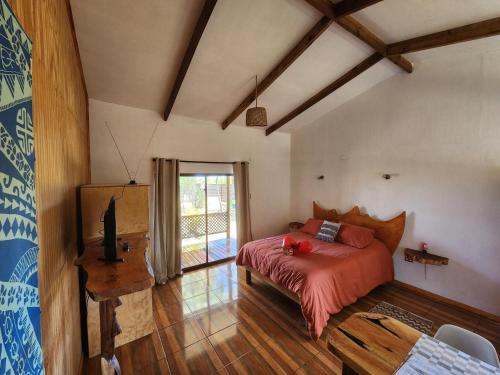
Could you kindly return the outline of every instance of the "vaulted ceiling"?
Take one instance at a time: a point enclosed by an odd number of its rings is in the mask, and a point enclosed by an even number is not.
[[[157,111],[160,115],[164,110],[187,46],[204,4],[204,0],[70,0],[89,96],[97,100]],[[172,110],[174,114],[221,123],[253,89],[255,73],[263,78],[324,15],[304,0],[218,0],[196,50]],[[372,54],[374,50],[336,24],[332,24],[259,98],[259,103],[267,108],[269,125],[274,123]],[[359,21],[387,44],[500,16],[500,0],[384,0],[353,14],[353,18]],[[389,61],[384,59],[286,124],[280,131],[289,131],[308,124],[380,82],[396,74],[408,74]],[[418,69],[424,61],[428,63],[445,55],[465,56],[500,48],[500,36],[403,55]],[[244,125],[244,113],[232,125]]]

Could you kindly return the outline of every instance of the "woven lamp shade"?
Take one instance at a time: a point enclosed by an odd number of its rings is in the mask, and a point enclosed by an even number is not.
[[[254,108],[249,108],[246,113],[246,126],[253,127],[259,127],[257,126],[266,127],[267,125],[267,116],[266,109],[263,107],[252,107]]]

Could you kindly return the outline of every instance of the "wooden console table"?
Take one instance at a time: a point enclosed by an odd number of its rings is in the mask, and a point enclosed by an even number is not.
[[[120,375],[121,369],[114,352],[115,348],[115,336],[121,333],[121,329],[116,319],[116,307],[121,306],[120,296],[144,290],[150,288],[154,285],[154,279],[148,270],[145,259],[145,253],[148,247],[148,241],[143,233],[120,235],[117,248],[118,256],[125,259],[122,263],[106,263],[97,259],[103,256],[103,248],[101,244],[102,239],[97,239],[87,244],[83,255],[75,261],[75,265],[80,266],[86,274],[86,281],[85,288],[92,299],[99,303],[101,342],[101,357],[105,361],[101,361],[102,373],[107,374],[111,372],[115,372]],[[124,242],[128,242],[130,249],[129,253],[121,250]]]
[[[381,314],[365,313],[354,313],[329,334],[327,342],[329,350],[343,361],[342,374],[379,375],[386,375],[393,374],[405,360],[408,354],[420,337],[422,333],[395,319]]]
[[[118,236],[125,233],[146,233],[150,231],[149,218],[149,196],[150,186],[141,184],[133,185],[114,184],[110,185],[106,184],[102,185],[91,184],[80,186],[79,192],[81,211],[81,243],[86,244],[102,236],[103,231],[102,214],[107,207],[111,196],[122,198],[116,200],[116,226]],[[120,298],[122,305],[116,311],[117,318],[120,322],[122,333],[116,337],[115,346],[118,347],[148,335],[154,331],[155,325],[153,316],[152,295],[152,289],[146,289],[141,291],[125,295]],[[96,302],[85,292],[85,307],[82,311],[82,319],[86,327],[87,345],[84,349],[90,358],[100,355],[100,314],[99,302]],[[147,254],[151,254],[150,248]]]

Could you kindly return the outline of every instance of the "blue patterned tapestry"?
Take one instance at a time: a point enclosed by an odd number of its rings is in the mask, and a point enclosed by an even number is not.
[[[37,265],[38,257],[36,222],[33,125],[32,120],[32,85],[31,58],[32,44],[5,0],[0,0],[0,374],[16,375],[21,374],[40,374],[44,372],[42,359]]]

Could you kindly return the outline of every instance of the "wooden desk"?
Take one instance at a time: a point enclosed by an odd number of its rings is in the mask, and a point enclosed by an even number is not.
[[[148,244],[144,233],[135,233],[137,234],[120,235],[121,241],[118,242],[118,256],[124,258],[124,263],[106,263],[97,259],[103,256],[103,248],[101,244],[101,238],[87,244],[83,255],[75,261],[75,265],[82,267],[87,277],[85,288],[92,299],[99,303],[101,342],[101,356],[105,361],[103,369],[103,374],[114,372],[121,374],[120,366],[114,353],[115,346],[114,337],[122,332],[116,318],[115,308],[121,305],[120,296],[151,288],[154,284],[154,280],[147,268],[145,260],[145,254]],[[131,249],[129,252],[122,252],[121,247],[123,242],[128,242]]]
[[[363,313],[354,313],[329,334],[327,341],[328,347],[331,352],[343,361],[343,374],[378,375],[393,374],[405,360],[410,351],[420,337],[422,333],[393,318],[381,314]]]

